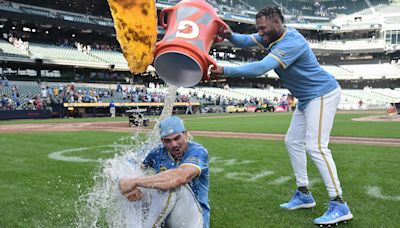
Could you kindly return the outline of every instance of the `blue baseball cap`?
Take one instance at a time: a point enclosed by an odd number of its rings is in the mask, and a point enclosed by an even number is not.
[[[165,119],[161,121],[160,121],[159,125],[160,133],[160,137],[163,138],[170,135],[178,133],[185,132],[186,130],[183,123],[183,120],[176,116],[172,116],[170,117]]]

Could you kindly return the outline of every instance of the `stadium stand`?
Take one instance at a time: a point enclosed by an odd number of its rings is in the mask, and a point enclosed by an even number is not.
[[[0,4],[0,10],[13,12],[18,13],[22,13],[24,12],[20,9],[14,6],[13,3],[6,1],[1,1]]]
[[[359,78],[368,79],[395,78],[399,78],[400,72],[400,68],[394,64],[362,64],[357,65],[341,65],[342,68],[351,72],[353,72],[353,78],[355,79]]]
[[[281,97],[282,93],[279,93],[282,91],[277,91],[272,88],[273,89],[266,89],[248,88],[233,88],[229,90],[231,90],[235,91],[235,92],[243,94],[247,97],[268,98],[266,99],[272,100],[276,97]],[[287,92],[287,90],[285,94],[289,93]]]
[[[98,50],[94,49],[90,51],[90,55],[91,54],[100,58],[110,63],[117,64],[127,65],[127,62],[121,52],[112,51],[100,50]]]
[[[48,82],[42,83],[24,81],[10,81],[7,86],[0,86],[0,93],[2,97],[12,98],[13,88],[16,87],[19,93],[18,98],[13,98],[9,109],[34,109],[32,102],[37,99],[42,99],[44,104],[43,108],[49,107],[52,103],[94,103],[125,102],[158,102],[163,101],[167,92],[166,88],[158,86],[144,87],[141,84],[136,86],[115,84],[73,83]],[[248,88],[226,88],[204,87],[196,87],[192,88],[179,88],[178,91],[177,101],[181,102],[194,101],[199,102],[204,105],[215,105],[218,100],[225,99],[227,103],[232,105],[242,103],[246,106],[253,105],[259,100],[276,101],[285,96],[290,95],[290,92],[286,89],[275,88],[271,87],[266,89]],[[343,89],[343,95],[338,109],[351,110],[385,108],[391,103],[400,101],[400,88],[394,89],[376,89],[367,87],[363,89]],[[48,91],[46,96],[43,95],[42,90]],[[60,92],[55,93],[55,89]],[[359,105],[362,100],[362,106]]]
[[[100,59],[94,57],[82,52],[77,51],[77,49],[69,47],[63,47],[50,44],[49,44],[30,43],[30,49],[34,58],[46,59],[50,60],[69,61],[89,63],[100,63],[104,62]]]
[[[346,69],[339,66],[327,65],[323,65],[322,67],[328,72],[332,74],[338,80],[342,80],[355,79],[354,72]]]
[[[344,53],[352,53],[352,50],[360,51],[365,50],[375,51],[376,50],[382,52],[383,52],[385,45],[385,44],[383,40],[371,39],[358,39],[356,40],[338,40],[334,41],[332,40],[328,41],[324,41],[310,42],[310,46],[314,49],[333,50],[338,50],[343,52]]]
[[[29,58],[29,56],[25,53],[19,49],[16,48],[11,44],[4,40],[0,39],[0,56],[16,57],[21,58]]]
[[[390,5],[382,4],[376,7],[375,7],[378,12],[382,15],[398,15],[400,12],[400,5],[398,4],[392,4]]]
[[[25,6],[20,6],[19,8],[23,11],[29,14],[33,14],[41,16],[51,17],[55,17],[55,16],[50,10],[38,8],[27,7]]]
[[[389,16],[385,17],[385,23],[388,24],[400,24],[400,16]]]

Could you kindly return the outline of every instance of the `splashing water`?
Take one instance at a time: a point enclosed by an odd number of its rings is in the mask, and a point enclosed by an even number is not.
[[[99,171],[93,176],[94,185],[87,194],[82,195],[76,203],[77,219],[75,227],[97,227],[101,226],[116,227],[152,227],[162,210],[164,200],[157,189],[141,189],[143,196],[142,200],[134,202],[130,202],[119,192],[118,181],[120,178],[140,176],[144,175],[143,171],[140,167],[141,163],[150,151],[160,143],[158,125],[159,121],[168,117],[172,114],[173,106],[176,96],[177,87],[169,85],[168,92],[164,102],[163,110],[152,131],[144,137],[140,136],[140,128],[133,132],[132,136],[124,140],[127,141],[125,148],[119,145],[115,147],[117,153],[115,157],[101,162]]]
[[[156,146],[158,143],[160,138],[159,133],[158,125],[159,121],[160,121],[171,116],[173,109],[173,105],[175,101],[176,97],[177,87],[173,85],[169,85],[167,95],[165,98],[164,102],[164,106],[161,114],[154,127],[153,131],[148,134],[147,140],[145,144],[150,144],[148,145]],[[142,159],[146,158],[144,156]]]

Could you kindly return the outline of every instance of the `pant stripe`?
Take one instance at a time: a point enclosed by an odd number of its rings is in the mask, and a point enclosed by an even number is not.
[[[318,138],[318,145],[319,151],[323,158],[327,166],[330,176],[336,192],[337,196],[339,196],[339,193],[337,185],[335,182],[333,175],[332,170],[329,164],[325,155],[322,150],[321,141],[322,122],[323,118],[323,98],[321,95],[320,113],[319,123]]]
[[[186,184],[181,187],[185,187],[191,194],[195,200],[194,200],[196,203],[197,208],[198,208],[200,213],[203,213],[203,210],[194,193],[190,187]]]
[[[172,195],[172,191],[169,191],[168,199],[167,200],[166,204],[163,209],[159,216],[158,217],[156,221],[153,225],[152,228],[156,228],[166,211],[170,203]]]

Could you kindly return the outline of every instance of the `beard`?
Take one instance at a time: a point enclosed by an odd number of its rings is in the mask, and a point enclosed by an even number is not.
[[[264,35],[268,38],[266,39],[263,40],[267,42],[267,43],[271,43],[274,42],[280,38],[282,34],[279,34],[278,31],[274,30],[275,31],[272,31],[267,34]]]

